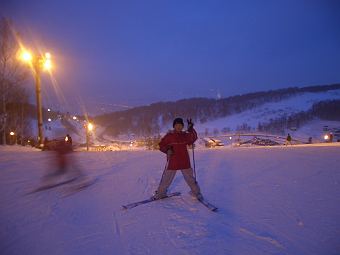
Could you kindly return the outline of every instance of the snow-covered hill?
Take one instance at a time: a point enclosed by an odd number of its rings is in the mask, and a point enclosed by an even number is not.
[[[204,132],[207,128],[211,133],[215,129],[221,130],[224,128],[228,128],[235,132],[237,127],[245,123],[251,127],[255,129],[259,123],[265,123],[272,119],[278,118],[284,116],[289,116],[296,113],[303,111],[307,111],[311,108],[313,104],[322,101],[340,99],[340,90],[331,90],[331,91],[315,93],[305,93],[288,98],[281,101],[268,103],[264,104],[259,107],[236,114],[223,118],[218,119],[207,123],[200,123],[196,125],[196,126],[200,132]]]
[[[340,254],[340,199],[339,144],[325,145],[321,146],[306,145],[293,147],[241,148],[228,148],[195,151],[197,178],[205,197],[220,208],[217,213],[211,212],[190,196],[182,176],[179,172],[170,190],[182,192],[182,196],[155,202],[126,211],[122,210],[121,205],[149,197],[155,190],[161,177],[165,161],[164,155],[159,152],[148,151],[122,152],[75,152],[73,159],[89,177],[98,178],[98,182],[87,189],[68,197],[62,197],[74,184],[70,184],[33,194],[26,194],[41,184],[41,177],[52,170],[54,156],[48,152],[30,151],[16,151],[14,146],[0,147],[0,254],[5,255],[39,254],[60,255],[71,255],[76,254],[91,255],[128,254],[199,255],[214,254],[253,255],[274,254],[307,255]]]
[[[306,93],[283,100],[282,101],[267,103],[259,107],[226,117],[205,123],[199,123],[195,126],[202,135],[208,133],[208,136],[214,136],[216,137],[223,136],[223,130],[225,129],[230,130],[226,133],[233,134],[239,126],[245,124],[253,129],[253,131],[248,133],[257,133],[256,129],[259,123],[268,123],[271,119],[273,120],[284,116],[288,117],[299,112],[310,110],[313,104],[323,101],[332,100],[340,100],[340,90],[332,90],[332,91],[313,93]],[[290,133],[294,138],[306,143],[311,136],[314,142],[324,142],[323,137],[325,133],[324,128],[326,125],[331,130],[336,129],[340,129],[340,121],[327,121],[318,119],[314,119],[306,123],[301,127],[296,130],[286,130],[286,133]],[[219,134],[214,134],[216,129]]]
[[[266,123],[273,119],[279,118],[283,116],[289,116],[302,111],[307,111],[311,108],[313,104],[322,101],[340,99],[340,90],[331,90],[329,91],[313,93],[309,92],[301,93],[277,102],[266,103],[252,109],[204,123],[196,123],[194,127],[198,130],[200,137],[209,136],[218,136],[224,133],[225,129],[229,133],[234,133],[238,126],[245,124],[255,130],[259,123]],[[74,120],[71,118],[61,120],[59,119],[48,123],[49,129],[45,129],[45,135],[52,139],[56,137],[65,136],[68,132],[74,139],[75,143],[85,143],[85,134],[84,123],[78,120]],[[340,128],[340,122],[332,121],[313,120],[296,131],[288,130],[294,137],[304,141],[311,137],[316,141],[322,141],[323,131],[323,126],[327,125],[336,128]],[[134,139],[133,135],[127,133],[117,137],[112,137],[103,133],[105,128],[94,123],[96,128],[90,140],[98,145],[109,144],[115,140],[119,140],[128,141]],[[172,127],[170,126],[162,126],[161,130],[161,134],[165,133]]]

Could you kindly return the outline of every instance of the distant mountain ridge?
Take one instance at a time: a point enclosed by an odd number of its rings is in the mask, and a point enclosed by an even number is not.
[[[101,115],[94,117],[94,122],[105,128],[104,134],[114,136],[125,134],[134,134],[137,136],[148,136],[158,134],[166,128],[171,127],[172,120],[176,117],[181,116],[185,118],[190,116],[197,123],[204,123],[236,114],[255,108],[270,102],[276,102],[305,93],[317,93],[340,89],[340,84],[309,86],[300,88],[296,87],[274,90],[250,93],[242,95],[238,95],[220,99],[198,98],[183,99],[173,102],[160,102],[151,104],[147,106],[142,106],[122,111]]]

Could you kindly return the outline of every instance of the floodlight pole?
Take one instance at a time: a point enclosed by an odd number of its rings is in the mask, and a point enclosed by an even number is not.
[[[42,108],[41,89],[41,85],[40,72],[41,70],[39,58],[38,60],[37,58],[34,64],[35,77],[36,95],[37,111],[38,131],[38,147],[41,147],[43,143],[43,125]]]

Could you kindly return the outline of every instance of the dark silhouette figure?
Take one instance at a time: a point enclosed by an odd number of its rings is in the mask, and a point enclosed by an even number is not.
[[[292,145],[292,138],[290,134],[288,133],[286,140],[286,147],[289,143],[289,145]]]

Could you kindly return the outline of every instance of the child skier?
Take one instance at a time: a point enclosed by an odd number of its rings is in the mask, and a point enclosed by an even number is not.
[[[197,133],[193,127],[194,125],[191,119],[188,122],[188,129],[186,132],[182,131],[184,127],[183,118],[176,118],[173,122],[173,130],[169,131],[161,140],[159,144],[160,150],[167,155],[167,163],[165,168],[158,188],[153,198],[156,199],[160,199],[166,197],[166,193],[168,188],[171,184],[176,174],[177,170],[181,170],[181,171],[186,182],[190,188],[192,193],[195,197],[199,199],[203,197],[200,191],[200,188],[193,174],[193,170],[190,164],[190,159],[187,147],[188,145],[192,145],[197,139]]]

